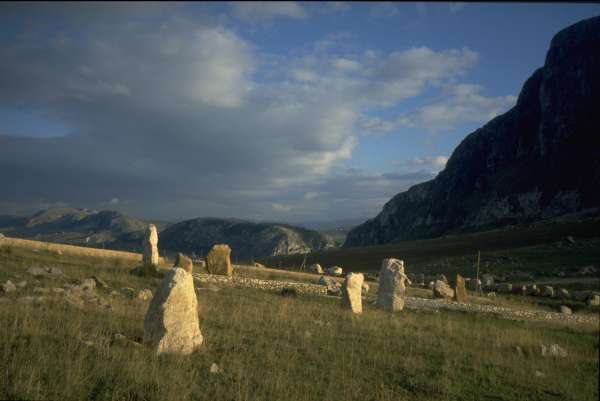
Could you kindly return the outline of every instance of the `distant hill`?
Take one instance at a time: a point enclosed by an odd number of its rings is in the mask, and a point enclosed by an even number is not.
[[[0,215],[0,232],[12,237],[37,239],[42,241],[110,248],[114,249],[135,250],[140,248],[142,235],[148,223],[139,219],[131,217],[115,211],[98,211],[86,209],[66,208],[52,208],[24,217]]]
[[[534,72],[523,86],[516,105],[506,113],[493,119],[483,127],[468,135],[454,151],[445,168],[433,180],[413,186],[408,191],[398,194],[385,204],[380,214],[352,230],[348,235],[344,247],[353,247],[382,244],[405,240],[430,238],[461,231],[475,231],[510,225],[544,220],[573,213],[590,212],[595,215],[600,207],[600,18],[594,17],[570,26],[556,34],[552,41],[543,67]]]
[[[170,226],[159,234],[159,248],[164,249],[205,255],[212,245],[219,243],[225,243],[231,246],[233,259],[248,260],[271,256],[296,254],[322,250],[335,246],[332,240],[316,231],[284,224],[274,223],[258,223],[235,219],[203,218],[198,218],[181,222]]]

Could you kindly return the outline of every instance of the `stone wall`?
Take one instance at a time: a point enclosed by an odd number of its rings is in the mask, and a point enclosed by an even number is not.
[[[242,277],[232,277],[232,278],[225,276],[200,273],[201,274],[195,273],[194,277],[203,284],[214,284],[222,286],[241,287],[246,287],[274,291],[280,291],[284,288],[294,288],[299,294],[320,295],[327,295],[327,287],[322,285],[314,284],[272,280],[259,279]]]
[[[71,255],[89,256],[103,258],[116,258],[129,260],[137,262],[142,262],[142,254],[123,251],[108,250],[102,249],[84,247],[72,245],[52,243],[30,240],[16,238],[0,237],[0,246],[11,246],[19,248],[44,250],[51,252],[60,252]],[[163,262],[163,258],[159,258],[159,261]]]

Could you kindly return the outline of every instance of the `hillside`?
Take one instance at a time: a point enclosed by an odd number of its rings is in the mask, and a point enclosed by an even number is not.
[[[571,213],[586,211],[596,213],[600,205],[600,136],[600,116],[597,111],[600,101],[600,16],[576,23],[561,31],[553,38],[543,67],[537,70],[524,84],[515,107],[466,137],[452,154],[444,170],[430,181],[416,185],[388,201],[379,215],[352,230],[343,247],[352,247],[381,244],[404,240],[436,237],[452,232],[481,230],[508,225],[542,220]]]
[[[212,246],[217,243],[227,243],[232,249],[232,259],[247,260],[277,255],[284,255],[297,254],[326,249],[334,245],[331,239],[315,231],[290,225],[273,223],[257,223],[234,219],[200,218],[181,222],[173,225],[160,233],[159,245],[161,249],[205,255]]]
[[[63,208],[51,208],[25,217],[7,216],[0,216],[0,232],[12,237],[36,239],[43,241],[80,245],[85,244],[96,247],[133,250],[139,248],[142,234],[148,223],[115,211],[95,211],[87,209]]]

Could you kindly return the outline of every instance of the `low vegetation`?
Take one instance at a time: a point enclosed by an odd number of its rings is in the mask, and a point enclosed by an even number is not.
[[[28,286],[0,298],[0,398],[15,399],[168,400],[310,400],[333,399],[356,400],[596,400],[598,396],[598,328],[574,327],[548,323],[518,322],[483,315],[443,312],[404,311],[393,315],[367,305],[363,314],[356,316],[341,308],[339,299],[323,297],[286,298],[276,293],[247,289],[203,289],[198,291],[204,347],[190,356],[157,356],[139,343],[143,335],[143,320],[148,303],[120,294],[120,287],[156,289],[158,278],[130,275],[131,265],[121,262],[12,249],[0,252],[0,282],[28,280]],[[111,289],[95,290],[111,301],[112,310],[91,306],[78,309],[63,302],[60,297],[49,297],[40,303],[19,301],[24,295],[33,295],[33,286],[51,287],[89,277],[93,274],[105,280]],[[65,273],[59,278],[38,278],[39,283],[23,271],[30,266],[55,266]],[[566,358],[543,357],[539,351],[542,344],[557,344],[569,352]],[[210,373],[213,362],[221,368],[221,373]],[[130,341],[117,341],[115,334],[124,334]],[[109,295],[115,289],[120,295]]]

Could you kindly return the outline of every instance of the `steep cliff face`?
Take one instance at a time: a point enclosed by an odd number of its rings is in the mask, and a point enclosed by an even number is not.
[[[241,220],[209,218],[200,218],[181,222],[171,226],[159,234],[159,247],[163,249],[188,253],[206,254],[213,244],[226,243],[232,248],[232,257],[246,260],[281,255],[304,253],[325,249],[334,245],[330,239],[315,231],[283,224],[265,223],[255,223]]]
[[[413,186],[407,191],[394,196],[384,207],[380,215],[351,230],[343,247],[370,245],[402,240],[434,237],[453,231],[483,229],[516,223],[534,221],[600,207],[600,16],[576,23],[556,34],[552,41],[543,67],[537,70],[524,84],[516,105],[510,110],[467,136],[452,154],[444,170],[433,180]]]

